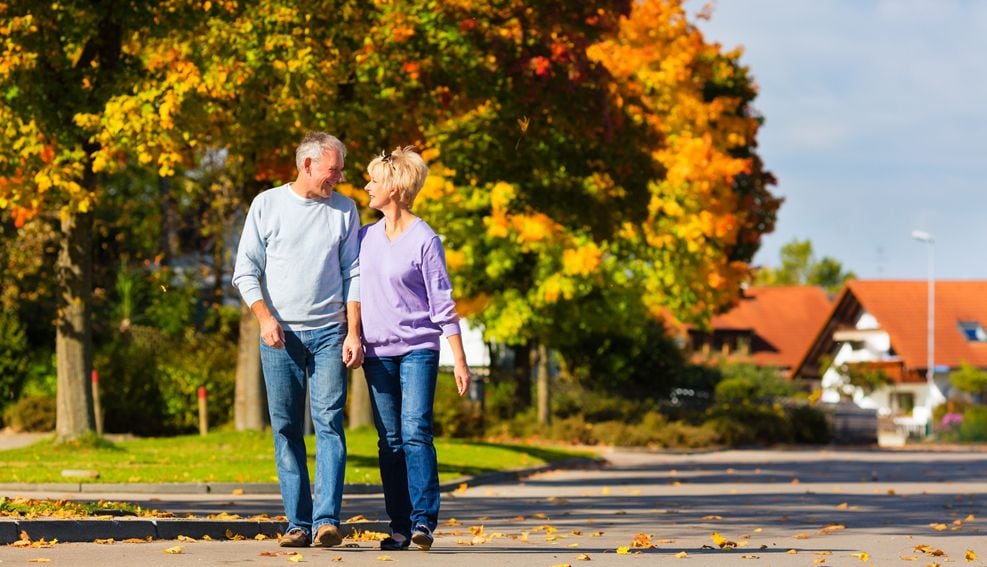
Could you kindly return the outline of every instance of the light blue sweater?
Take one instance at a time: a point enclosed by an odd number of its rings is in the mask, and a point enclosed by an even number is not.
[[[263,298],[274,317],[287,329],[296,331],[317,329],[346,322],[345,302],[360,300],[359,283],[359,218],[354,201],[336,192],[324,199],[307,199],[297,195],[287,184],[261,192],[251,204],[240,239],[232,282],[248,306]]]

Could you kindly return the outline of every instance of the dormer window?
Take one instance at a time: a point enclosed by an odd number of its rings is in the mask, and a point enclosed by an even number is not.
[[[968,342],[987,342],[987,333],[982,325],[977,321],[958,321],[958,327]]]

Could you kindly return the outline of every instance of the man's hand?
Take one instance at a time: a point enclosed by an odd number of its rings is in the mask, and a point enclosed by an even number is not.
[[[454,374],[459,395],[461,396],[465,395],[471,382],[471,375],[468,367],[464,360],[455,363],[454,370]]]
[[[344,340],[342,351],[342,359],[347,368],[354,369],[362,365],[364,356],[362,342],[359,335],[349,332]]]
[[[284,348],[285,338],[283,328],[275,317],[266,317],[260,323],[260,332],[262,340],[267,346],[279,349]]]

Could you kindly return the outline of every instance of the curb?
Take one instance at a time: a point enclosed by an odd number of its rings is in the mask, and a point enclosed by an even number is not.
[[[80,493],[96,494],[109,493],[132,494],[233,494],[274,495],[281,494],[278,483],[232,483],[226,482],[210,483],[74,483],[0,483],[0,493],[33,492]],[[558,461],[535,467],[511,469],[458,478],[440,484],[440,492],[449,492],[457,489],[463,484],[474,486],[515,481],[528,476],[554,470],[604,466],[607,462],[601,458],[597,459],[580,457]],[[377,484],[344,484],[344,494],[382,494],[382,486]]]
[[[150,540],[174,540],[181,536],[197,539],[230,540],[255,539],[260,535],[273,540],[287,529],[287,522],[273,521],[168,519],[147,520],[143,519],[97,520],[31,520],[0,521],[0,546],[18,542],[23,531],[31,541],[90,542],[99,539],[121,541],[131,539]],[[374,531],[387,533],[389,529],[387,521],[341,523],[340,532],[345,539],[360,531]]]

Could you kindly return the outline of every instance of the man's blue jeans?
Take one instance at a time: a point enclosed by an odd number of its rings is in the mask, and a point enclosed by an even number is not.
[[[344,414],[347,372],[341,357],[345,329],[341,324],[307,331],[285,331],[285,344],[283,349],[270,348],[261,341],[261,357],[273,433],[278,477],[289,529],[300,528],[311,536],[322,525],[328,523],[338,526],[345,470],[346,450],[344,431]],[[316,438],[315,495],[313,516],[313,498],[308,470],[304,433],[306,380],[309,385],[311,412]]]
[[[433,408],[438,366],[439,351],[430,350],[415,350],[400,356],[366,358],[363,365],[371,395],[374,420],[379,437],[379,464],[383,485],[386,510],[390,518],[391,531],[409,537],[412,529],[421,524],[434,531],[437,523],[440,501],[436,453],[433,442]]]

